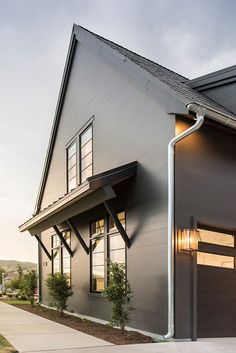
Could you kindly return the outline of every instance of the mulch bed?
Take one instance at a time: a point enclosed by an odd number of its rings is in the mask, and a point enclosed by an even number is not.
[[[42,307],[39,305],[33,306],[33,307],[27,304],[22,304],[20,305],[13,305],[19,308],[45,318],[59,323],[77,330],[104,340],[111,343],[118,345],[130,344],[147,343],[153,343],[155,342],[152,337],[147,336],[135,331],[126,331],[123,335],[119,329],[113,328],[108,326],[72,316],[65,314],[62,318],[57,311]]]

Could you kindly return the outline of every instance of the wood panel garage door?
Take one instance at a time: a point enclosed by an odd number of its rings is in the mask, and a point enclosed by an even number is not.
[[[212,229],[200,229],[200,234],[199,251],[197,255],[197,337],[236,337],[236,253],[235,234],[217,231]]]
[[[198,265],[198,301],[197,299],[198,315],[197,325],[198,331],[198,337],[225,337],[236,336],[236,270],[234,269]]]

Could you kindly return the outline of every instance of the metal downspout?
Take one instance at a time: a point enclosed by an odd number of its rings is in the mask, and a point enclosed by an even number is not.
[[[168,332],[162,337],[166,340],[172,338],[174,334],[174,250],[175,228],[175,147],[176,143],[182,140],[197,130],[201,127],[204,121],[204,117],[206,112],[206,109],[200,106],[199,106],[196,112],[196,120],[195,124],[171,140],[168,145]]]

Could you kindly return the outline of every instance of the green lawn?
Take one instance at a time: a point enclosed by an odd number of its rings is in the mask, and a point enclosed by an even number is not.
[[[1,335],[0,335],[0,353],[17,353],[17,350]]]

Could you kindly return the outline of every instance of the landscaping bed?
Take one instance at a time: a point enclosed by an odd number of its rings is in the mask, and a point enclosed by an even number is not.
[[[13,305],[19,308],[40,316],[67,326],[77,330],[96,337],[117,345],[131,344],[146,343],[153,343],[155,342],[152,337],[144,335],[138,332],[134,331],[126,331],[123,335],[119,329],[110,327],[109,326],[97,323],[65,314],[61,318],[59,313],[55,310],[46,308],[39,305],[32,306],[28,304],[17,303],[11,303],[9,300],[8,303]]]

